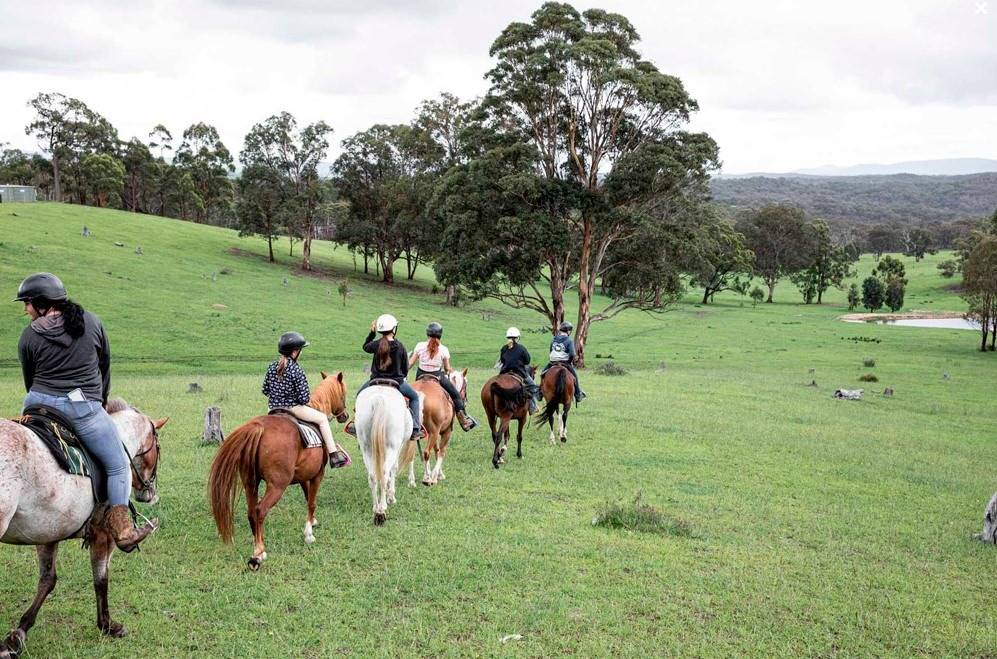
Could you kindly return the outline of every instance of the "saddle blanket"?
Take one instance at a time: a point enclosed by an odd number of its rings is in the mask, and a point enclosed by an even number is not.
[[[268,412],[271,415],[283,416],[287,418],[297,426],[303,447],[308,448],[313,448],[324,447],[324,442],[317,427],[307,422],[302,421],[286,410],[277,408]]]

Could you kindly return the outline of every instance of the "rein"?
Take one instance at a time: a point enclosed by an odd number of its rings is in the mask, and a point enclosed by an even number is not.
[[[151,419],[149,420],[154,440],[153,444],[144,450],[132,456],[127,447],[122,441],[122,445],[136,478],[141,485],[144,491],[149,491],[154,488],[157,480],[159,459],[161,457],[159,433]],[[157,451],[157,458],[152,470],[152,474],[148,480],[142,477],[135,460],[151,452],[154,447]]]

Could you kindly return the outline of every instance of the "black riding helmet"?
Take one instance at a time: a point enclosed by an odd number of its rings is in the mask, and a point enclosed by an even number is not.
[[[437,322],[431,322],[426,329],[426,333],[427,337],[431,337],[439,339],[442,338],[443,328],[441,324]]]
[[[24,279],[19,286],[15,302],[23,302],[38,298],[43,298],[55,302],[67,300],[68,296],[65,288],[60,279],[51,273],[42,272],[33,274]]]
[[[278,351],[281,355],[290,356],[294,351],[310,345],[306,339],[298,332],[292,331],[283,334],[280,338],[278,344]]]
[[[563,332],[570,333],[573,329],[573,324],[568,321],[562,321],[559,326],[559,330]]]

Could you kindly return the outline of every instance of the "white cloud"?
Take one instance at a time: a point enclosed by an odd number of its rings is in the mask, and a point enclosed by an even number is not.
[[[41,11],[5,11],[0,36],[0,139],[23,148],[35,148],[22,129],[32,118],[25,102],[40,91],[59,91],[82,99],[117,125],[123,137],[145,136],[156,123],[164,123],[178,136],[189,123],[204,121],[216,125],[230,149],[236,154],[250,125],[286,108],[303,123],[325,118],[334,128],[336,142],[375,123],[407,122],[418,101],[447,90],[467,98],[485,92],[489,44],[510,21],[527,19],[540,2],[512,2],[289,0],[198,0],[77,3],[53,0]],[[727,171],[784,170],[824,163],[882,162],[948,156],[997,157],[997,11],[979,15],[974,0],[848,1],[831,3],[709,1],[698,3],[609,0],[576,5],[599,6],[628,16],[643,37],[642,53],[665,71],[680,76],[702,108],[692,125],[718,139]]]

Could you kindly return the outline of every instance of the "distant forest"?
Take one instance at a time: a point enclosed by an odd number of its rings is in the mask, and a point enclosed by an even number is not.
[[[806,176],[787,178],[754,177],[746,178],[715,178],[710,182],[714,200],[737,209],[756,209],[772,203],[793,205],[802,208],[809,215],[825,219],[832,223],[843,221],[853,225],[863,225],[892,223],[923,225],[965,219],[977,219],[991,215],[997,207],[997,172],[957,176],[929,176],[909,175],[824,177]]]

